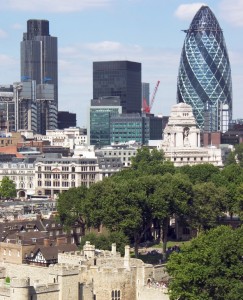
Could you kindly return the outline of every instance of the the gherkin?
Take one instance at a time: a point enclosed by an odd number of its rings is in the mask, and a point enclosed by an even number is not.
[[[182,51],[179,69],[177,88],[177,102],[184,102],[192,106],[195,118],[200,129],[204,131],[220,131],[224,132],[228,129],[228,125],[232,118],[232,85],[230,63],[222,30],[216,18],[208,6],[202,6],[194,17],[188,30],[185,30],[186,36]]]

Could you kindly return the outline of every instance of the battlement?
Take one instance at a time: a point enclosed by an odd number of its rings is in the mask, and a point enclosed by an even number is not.
[[[66,276],[75,275],[79,274],[79,266],[63,264],[57,264],[53,265],[50,265],[49,270],[49,274],[53,275]]]
[[[57,283],[51,283],[49,284],[34,284],[35,292],[36,294],[43,293],[58,292],[59,290],[59,284]]]
[[[22,278],[18,278],[12,277],[10,283],[10,287],[15,288],[22,288],[29,287],[30,285],[30,278],[28,277]]]

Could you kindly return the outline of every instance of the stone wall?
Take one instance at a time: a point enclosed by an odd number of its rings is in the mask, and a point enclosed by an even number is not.
[[[19,278],[28,277],[30,278],[30,284],[32,285],[36,282],[41,282],[44,284],[48,283],[49,273],[49,268],[47,267],[35,266],[22,264],[22,265],[7,263],[5,263],[1,266],[6,268],[6,277],[8,276],[11,278],[15,277]]]
[[[169,300],[169,297],[167,293],[167,289],[157,288],[145,286],[137,290],[137,300],[149,300],[147,299],[156,300]]]

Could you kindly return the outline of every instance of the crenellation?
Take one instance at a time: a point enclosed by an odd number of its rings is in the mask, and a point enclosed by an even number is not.
[[[164,266],[155,266],[143,263],[142,261],[134,258],[130,258],[129,247],[126,248],[126,253],[125,257],[121,257],[117,251],[114,244],[111,251],[95,251],[94,256],[83,260],[85,252],[77,251],[71,254],[63,253],[60,255],[67,261],[44,268],[28,265],[13,265],[7,264],[0,269],[0,273],[3,277],[0,282],[0,299],[19,300],[29,300],[30,298],[42,300],[75,300],[79,299],[88,300],[93,299],[106,300],[111,298],[111,294],[115,291],[119,291],[121,299],[138,300],[146,300],[144,295],[149,296],[147,299],[159,300],[157,299],[168,300],[168,296],[162,289],[155,286],[147,287],[148,279],[155,280],[161,280],[165,275]],[[10,276],[10,285],[6,285],[5,276]],[[93,250],[92,245],[87,244],[89,249]],[[76,264],[81,261],[83,265]],[[129,264],[124,266],[124,261]]]
[[[10,287],[13,288],[20,288],[29,287],[30,285],[30,279],[29,277],[21,278],[12,277],[10,281]]]

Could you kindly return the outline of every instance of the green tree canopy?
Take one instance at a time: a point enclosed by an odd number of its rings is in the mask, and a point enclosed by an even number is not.
[[[242,266],[243,262],[243,227],[234,230],[230,227],[220,226],[207,232],[192,240],[190,244],[184,245],[179,253],[173,253],[170,257],[167,266],[167,271],[172,278],[169,287],[170,300],[243,300],[243,270]]]
[[[12,198],[16,197],[16,185],[9,177],[5,176],[2,180],[0,186],[0,196],[4,198]]]
[[[111,250],[111,247],[112,243],[116,243],[116,247],[119,252],[123,255],[125,251],[125,246],[129,244],[129,239],[121,232],[111,232],[113,233],[103,234],[89,233],[83,237],[82,238],[80,245],[81,249],[85,245],[86,241],[90,241],[91,245],[95,245],[96,249],[109,250]]]
[[[190,219],[190,224],[197,229],[199,233],[202,230],[206,230],[216,226],[219,224],[220,217],[224,216],[225,210],[226,212],[227,190],[223,187],[217,187],[211,182],[204,183],[199,183],[193,186],[193,198],[191,210],[193,212]]]
[[[193,166],[187,165],[183,166],[177,169],[177,171],[188,175],[189,178],[193,184],[198,183],[208,182],[211,181],[212,176],[219,173],[220,172],[219,168],[211,164],[198,164]]]
[[[85,218],[84,207],[87,194],[87,187],[85,186],[81,186],[76,188],[71,188],[67,191],[60,194],[57,200],[57,207],[59,218],[61,222],[64,226],[68,227],[72,226],[75,222],[79,222],[79,223],[84,229],[85,223]]]

